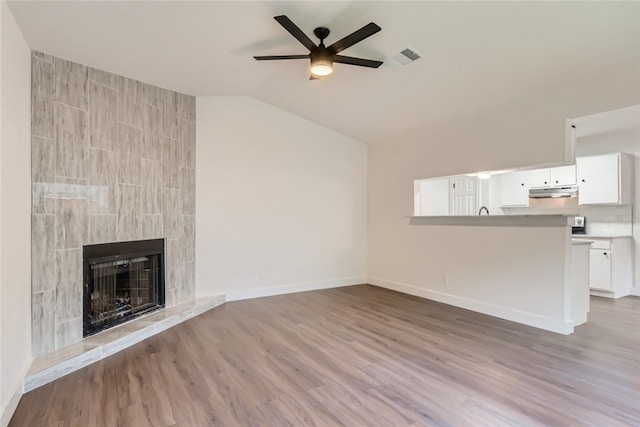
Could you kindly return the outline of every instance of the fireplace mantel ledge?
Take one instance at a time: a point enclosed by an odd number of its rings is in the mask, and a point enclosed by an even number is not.
[[[86,338],[79,342],[39,357],[35,358],[25,378],[23,385],[23,394],[114,354],[164,330],[205,312],[224,303],[226,299],[224,293],[200,298],[168,308],[162,309]]]

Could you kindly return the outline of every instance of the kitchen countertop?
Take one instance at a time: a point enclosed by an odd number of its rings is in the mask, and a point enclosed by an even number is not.
[[[432,225],[475,226],[514,226],[537,227],[564,227],[569,225],[569,218],[573,218],[574,215],[551,214],[534,214],[530,215],[484,215],[454,216],[408,216],[410,225]]]
[[[572,239],[601,239],[608,238],[606,239],[621,238],[631,238],[634,236],[628,235],[609,235],[589,234],[572,234]]]
[[[592,241],[588,240],[585,239],[585,240],[572,239],[571,244],[574,245],[591,245]]]

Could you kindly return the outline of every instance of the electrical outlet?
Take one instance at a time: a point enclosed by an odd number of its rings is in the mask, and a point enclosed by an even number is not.
[[[442,275],[441,280],[443,285],[444,284],[448,284],[449,280],[447,275]]]

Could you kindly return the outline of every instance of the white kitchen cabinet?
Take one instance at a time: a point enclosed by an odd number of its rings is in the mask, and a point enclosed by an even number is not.
[[[527,180],[527,172],[521,171],[516,172],[506,173],[500,176],[501,202],[501,206],[506,207],[525,207],[529,206],[529,200]]]
[[[609,291],[610,293],[612,290],[611,275],[611,253],[610,249],[602,249],[590,248],[590,288]]]
[[[576,165],[569,165],[567,166],[555,167],[549,169],[550,179],[550,186],[568,186],[576,184]]]
[[[613,298],[618,298],[624,296],[629,295],[633,284],[633,250],[631,237],[612,237],[610,238],[587,238],[592,240],[590,251],[589,284],[592,295]]]
[[[550,186],[550,168],[545,168],[543,169],[539,169],[531,170],[527,171],[527,179],[529,188],[542,188]]]
[[[538,169],[527,171],[527,177],[529,188],[542,188],[566,186],[576,185],[576,165],[570,165],[566,166]]]
[[[577,178],[579,189],[579,205],[598,204],[630,204],[632,200],[632,156],[624,153],[611,153],[609,154],[576,158],[577,172]]]

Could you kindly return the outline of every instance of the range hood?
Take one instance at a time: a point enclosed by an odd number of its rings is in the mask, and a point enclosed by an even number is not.
[[[578,195],[578,186],[563,186],[561,187],[537,188],[533,188],[529,190],[529,198],[551,198],[570,197],[574,197]]]

